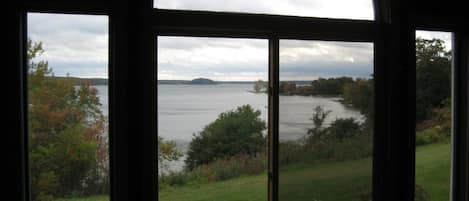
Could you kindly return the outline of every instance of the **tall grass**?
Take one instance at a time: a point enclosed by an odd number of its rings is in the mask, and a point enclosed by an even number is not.
[[[217,160],[209,164],[200,166],[191,171],[186,170],[178,172],[171,172],[159,176],[159,187],[162,189],[168,186],[179,186],[191,183],[203,183],[221,181],[237,177],[249,175],[256,175],[264,172],[267,168],[267,159],[265,153],[260,153],[253,156],[245,154],[236,155],[236,156],[225,159]]]
[[[318,162],[327,161],[343,161],[360,159],[371,156],[372,152],[372,139],[370,135],[363,134],[359,136],[348,138],[344,140],[330,139],[326,141],[318,141],[313,144],[300,141],[293,141],[281,142],[279,146],[279,161],[281,166],[298,163],[309,163],[313,164]]]

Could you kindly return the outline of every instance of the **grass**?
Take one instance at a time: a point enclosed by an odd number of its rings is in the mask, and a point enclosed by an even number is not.
[[[99,195],[97,196],[92,196],[80,198],[70,198],[64,199],[66,198],[54,200],[57,201],[107,201],[109,200],[109,196],[105,195]]]
[[[319,165],[296,165],[281,169],[279,175],[279,196],[280,200],[297,201],[312,200],[335,200],[340,201],[345,200],[349,201],[360,200],[362,193],[367,195],[371,192],[370,188],[371,176],[371,159],[365,159],[341,162],[327,163],[323,163]]]
[[[416,164],[416,183],[421,186],[429,193],[431,201],[449,201],[450,177],[451,153],[450,149],[450,145],[447,141],[447,143],[440,143],[417,147]]]
[[[370,158],[351,161],[322,163],[317,165],[299,164],[281,168],[280,173],[279,194],[280,200],[297,201],[295,200],[310,201],[322,200],[327,201],[345,200],[349,201],[366,199],[369,193],[370,186],[371,159]],[[201,184],[190,184],[183,186],[166,188],[159,193],[159,200],[164,201],[263,201],[267,200],[267,178],[265,173],[261,175],[240,177],[224,181]],[[416,160],[416,182],[424,188],[430,195],[431,201],[448,201],[449,196],[450,154],[450,147],[449,143],[441,143],[417,147]],[[93,197],[69,199],[62,199],[59,201],[108,201],[108,196],[93,196]]]

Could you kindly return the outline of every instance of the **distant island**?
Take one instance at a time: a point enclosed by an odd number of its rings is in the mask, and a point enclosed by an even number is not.
[[[158,80],[157,83],[159,84],[174,85],[178,84],[187,85],[207,85],[226,84],[251,84],[255,82],[253,81],[216,81],[206,78],[195,78],[197,79],[189,80]]]
[[[194,79],[188,82],[187,84],[193,84],[208,85],[213,85],[217,83],[213,81],[213,80],[205,78],[197,78],[195,79]]]

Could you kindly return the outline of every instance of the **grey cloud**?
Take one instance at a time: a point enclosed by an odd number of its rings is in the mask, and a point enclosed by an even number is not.
[[[107,34],[108,26],[107,24],[108,20],[107,16],[95,15],[82,15],[60,14],[29,13],[28,14],[28,31],[31,32],[45,34],[55,33],[58,29],[70,31],[74,30],[82,33],[101,34]]]
[[[160,8],[171,9],[196,10],[202,10],[235,12],[256,13],[276,14],[283,15],[293,15],[304,16],[325,17],[346,18],[359,19],[373,19],[373,9],[371,0],[356,0],[352,1],[342,0],[330,0],[326,1],[318,0],[255,0],[257,1],[247,0],[226,1],[214,0],[154,0],[154,7]]]
[[[49,66],[51,67],[53,71],[56,76],[64,76],[68,74],[69,75],[75,77],[88,77],[103,78],[107,78],[108,76],[108,67],[106,63],[92,63],[94,62],[86,63],[78,63],[56,62],[49,62]]]
[[[158,39],[158,48],[165,49],[188,50],[201,49],[199,48],[208,47],[216,48],[218,47],[227,48],[238,49],[242,47],[247,46],[255,48],[264,48],[267,52],[268,45],[268,41],[265,39],[249,39],[227,38],[220,38],[198,37],[177,37],[160,36]]]
[[[28,13],[28,37],[36,42],[42,42],[45,51],[43,55],[37,59],[44,60],[48,60],[51,67],[56,75],[62,76],[69,72],[71,76],[90,77],[103,77],[107,76],[108,51],[108,26],[107,17],[101,16],[85,15],[50,14],[34,13]]]
[[[309,79],[320,77],[351,76],[354,77],[369,77],[373,72],[373,45],[368,43],[335,42],[313,41],[289,40],[281,40],[281,52],[280,57],[282,75],[290,77],[287,79],[295,79],[295,77],[309,77]],[[191,75],[209,75],[209,73],[228,74],[256,73],[267,74],[268,70],[267,58],[267,54],[263,55],[266,58],[255,61],[249,60],[236,60],[231,59],[230,55],[218,55],[215,57],[210,57],[211,61],[188,63],[195,57],[199,58],[205,56],[198,53],[205,51],[205,48],[215,48],[214,52],[219,48],[226,48],[231,49],[230,52],[236,53],[238,46],[253,46],[257,48],[263,48],[267,50],[266,43],[257,41],[208,38],[178,38],[170,37],[163,39],[164,43],[159,44],[159,54],[158,71],[167,73]],[[185,57],[178,57],[177,53],[183,53]],[[175,54],[165,54],[165,51],[171,51]],[[313,52],[317,51],[318,55],[310,54],[311,50]],[[213,60],[219,60],[224,62],[213,62]],[[177,59],[171,58],[176,56]]]

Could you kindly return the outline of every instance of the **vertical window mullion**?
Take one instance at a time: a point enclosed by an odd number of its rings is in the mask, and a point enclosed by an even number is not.
[[[269,101],[268,105],[269,105],[268,119],[269,145],[268,151],[269,153],[268,157],[269,163],[268,201],[278,201],[279,169],[278,157],[279,155],[278,147],[279,141],[279,74],[279,37],[271,37],[269,40]]]
[[[453,119],[452,142],[452,160],[451,193],[451,200],[456,201],[456,200],[467,201],[468,197],[467,189],[468,189],[468,142],[468,129],[467,122],[469,121],[468,116],[468,97],[469,89],[468,74],[469,46],[468,42],[469,38],[463,33],[455,32],[453,36],[453,63],[452,67],[453,77],[452,81],[453,86],[452,97],[453,95],[452,110]]]

